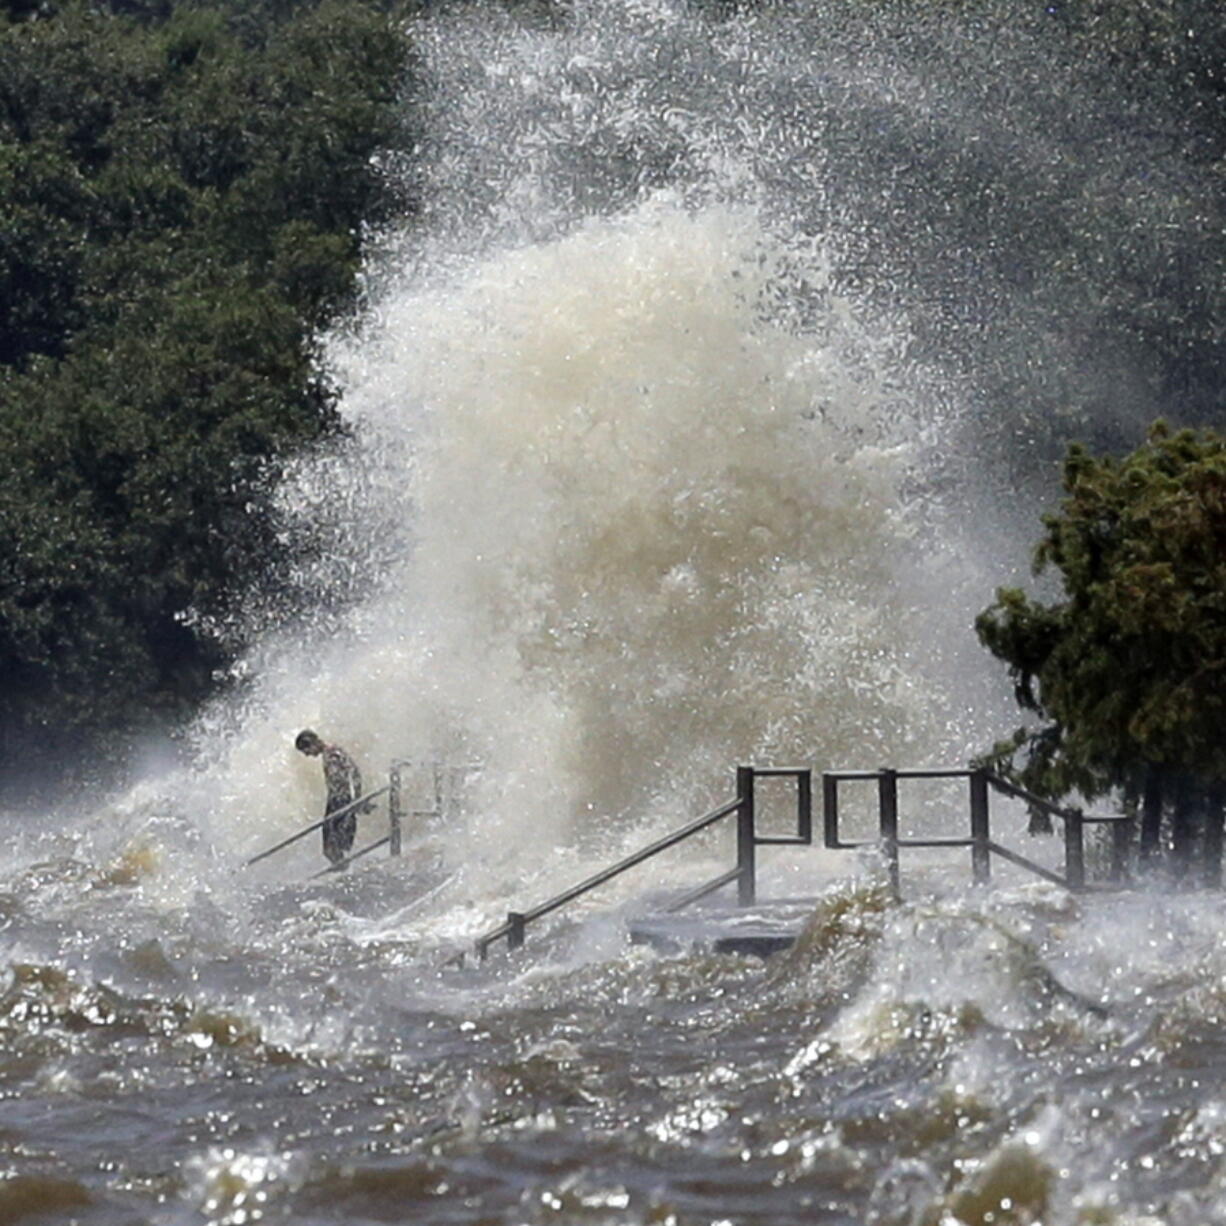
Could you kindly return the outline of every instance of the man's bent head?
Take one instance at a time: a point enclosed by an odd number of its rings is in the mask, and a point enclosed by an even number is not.
[[[317,756],[323,752],[325,747],[324,743],[316,732],[309,730],[303,730],[296,736],[295,745],[296,749],[308,756]]]

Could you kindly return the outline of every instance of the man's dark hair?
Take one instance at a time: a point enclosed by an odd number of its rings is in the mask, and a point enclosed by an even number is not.
[[[322,739],[313,730],[303,730],[297,736],[295,742],[295,748],[303,753],[317,745],[322,745]]]

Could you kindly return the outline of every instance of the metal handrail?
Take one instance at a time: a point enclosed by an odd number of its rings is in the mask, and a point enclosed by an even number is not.
[[[305,827],[273,846],[248,859],[245,863],[245,867],[249,867],[269,857],[319,829],[327,823],[344,817],[392,790],[392,783],[389,784],[364,795]]]
[[[1107,824],[1113,827],[1113,854],[1110,881],[1118,886],[1125,876],[1131,815],[1086,813],[1076,807],[1057,805],[986,769],[979,767],[888,769],[823,771],[823,842],[828,848],[844,849],[874,846],[882,849],[893,894],[899,895],[899,852],[906,848],[968,848],[975,883],[989,883],[993,855],[1047,880],[1075,891],[1099,887],[1087,883],[1084,838],[1085,824]],[[511,950],[523,945],[527,925],[736,812],[737,816],[737,865],[672,902],[666,910],[673,913],[735,882],[741,906],[755,903],[756,849],[761,846],[808,845],[812,842],[812,771],[807,768],[761,768],[737,767],[737,797],[716,809],[529,910],[508,912],[505,922],[476,939],[473,948],[483,960],[494,943],[504,939]],[[970,837],[905,837],[899,831],[898,780],[968,780],[970,785]],[[991,838],[989,799],[990,787],[1060,818],[1064,824],[1065,865],[1062,874],[1002,845]],[[754,781],[758,777],[791,776],[797,779],[797,830],[795,835],[759,835],[756,829]],[[874,781],[878,784],[879,836],[876,840],[842,840],[839,829],[838,783],[842,781]],[[462,952],[452,957],[449,964],[463,964],[467,956]]]
[[[1134,819],[1128,814],[1086,813],[1077,808],[1054,803],[983,767],[966,768],[849,770],[823,772],[824,843],[829,848],[846,849],[874,845],[883,851],[892,892],[899,896],[899,851],[906,848],[965,847],[971,850],[973,875],[977,884],[986,884],[991,878],[991,856],[997,856],[1043,878],[1073,890],[1087,889],[1083,827],[1090,823],[1113,826],[1113,852],[1110,881],[1118,883],[1124,876],[1129,828]],[[971,833],[969,838],[900,838],[897,782],[903,779],[952,779],[965,778],[970,782]],[[999,844],[991,838],[988,799],[989,787],[1059,819],[1064,823],[1065,866],[1063,875]],[[879,789],[879,839],[871,841],[841,839],[839,827],[838,783],[844,781],[876,781]]]
[[[388,783],[364,794],[300,829],[293,834],[247,860],[244,867],[250,867],[281,851],[332,822],[373,807],[373,802],[384,795],[388,796],[387,816],[388,834],[313,874],[311,880],[345,868],[355,861],[382,847],[388,847],[392,858],[401,855],[402,821],[406,814],[402,801],[403,771],[415,764],[410,759],[396,759],[391,762]],[[412,809],[407,811],[408,817],[439,816],[443,808],[443,775],[445,771],[468,773],[481,769],[480,763],[463,763],[452,767],[436,762],[430,763],[433,774],[435,808],[431,809]]]
[[[1118,887],[1126,881],[1130,831],[1136,820],[1131,814],[1087,813],[1076,807],[1054,803],[985,768],[975,766],[948,768],[823,771],[823,840],[826,847],[840,849],[877,846],[884,857],[893,895],[899,896],[899,851],[915,848],[969,849],[975,884],[990,883],[993,857],[1009,862],[1041,878],[1074,891]],[[492,944],[504,939],[511,950],[524,944],[526,926],[736,812],[737,816],[737,865],[673,901],[666,909],[673,914],[729,884],[738,884],[738,900],[743,907],[755,903],[756,849],[762,846],[806,845],[812,842],[812,771],[807,768],[737,768],[737,798],[525,912],[507,912],[506,922],[477,938],[473,948],[483,960]],[[969,780],[970,837],[908,837],[900,834],[898,784],[899,780]],[[1064,865],[1062,873],[1008,848],[992,838],[989,793],[993,789],[1062,820],[1064,827]],[[759,835],[756,829],[754,780],[758,777],[792,776],[797,779],[797,831],[795,835]],[[878,786],[879,836],[873,840],[843,840],[839,828],[838,784],[843,781],[874,781]],[[1106,883],[1088,882],[1084,828],[1091,823],[1112,827],[1112,859]],[[449,963],[464,965],[465,953],[453,955]]]
[[[329,873],[340,871],[348,867],[351,863],[380,848],[391,843],[393,836],[389,833],[376,841],[340,860],[335,862],[313,874],[309,879],[314,880]]]
[[[491,945],[505,939],[509,948],[515,949],[523,944],[527,925],[559,908],[635,866],[676,845],[733,814],[737,814],[737,858],[735,867],[685,895],[670,906],[669,911],[677,911],[735,881],[738,885],[738,900],[741,905],[750,905],[755,901],[756,848],[761,845],[812,845],[812,805],[811,772],[810,768],[738,766],[737,771],[737,797],[528,911],[508,913],[505,922],[476,940],[473,949],[484,960]],[[758,836],[755,827],[754,780],[758,777],[794,777],[797,781],[797,835],[785,837]],[[450,964],[463,964],[466,955],[461,952],[450,959]]]
[[[919,768],[891,769],[891,774],[900,779],[936,779],[965,778],[977,772],[972,768],[958,767],[956,768]],[[822,772],[824,778],[829,778],[838,781],[864,781],[878,779],[883,771],[879,769],[847,769]]]
[[[742,871],[738,865],[685,895],[671,904],[665,909],[669,913],[676,913],[738,879]]]
[[[1067,878],[1010,849],[994,841],[989,840],[987,845],[992,853],[1007,861],[1025,869],[1054,884],[1067,888],[1069,884]]]
[[[583,881],[526,912],[510,912],[506,922],[478,939],[474,946],[478,955],[483,959],[492,944],[501,939],[507,939],[510,947],[515,948],[521,943],[525,926],[661,852],[670,848],[737,811],[743,801],[738,797]]]

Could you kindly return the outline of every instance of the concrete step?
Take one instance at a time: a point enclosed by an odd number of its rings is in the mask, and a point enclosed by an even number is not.
[[[648,945],[664,953],[708,952],[751,955],[765,958],[788,948],[793,944],[817,903],[817,898],[768,900],[750,907],[730,909],[692,909],[680,914],[660,913],[643,916],[628,925],[631,943]]]

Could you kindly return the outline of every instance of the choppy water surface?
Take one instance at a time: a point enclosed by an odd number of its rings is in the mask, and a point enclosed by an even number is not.
[[[1222,903],[1215,895],[1150,893],[1081,899],[1011,879],[994,893],[967,892],[965,871],[935,867],[888,903],[869,863],[774,864],[771,890],[816,900],[801,944],[771,961],[629,947],[625,920],[728,866],[721,835],[596,897],[511,957],[458,971],[443,964],[477,934],[727,797],[735,762],[843,767],[959,765],[1014,723],[1008,691],[970,638],[971,617],[1024,563],[1056,455],[1070,434],[1130,445],[1147,417],[1203,414],[1208,278],[1221,239],[1219,190],[1160,98],[1124,92],[1064,29],[1064,6],[800,4],[712,12],[667,0],[577,0],[560,22],[524,25],[483,6],[438,6],[420,25],[423,220],[382,242],[363,319],[328,343],[353,437],[333,454],[308,457],[284,487],[285,508],[331,533],[311,624],[280,625],[274,608],[235,694],[199,716],[195,761],[65,815],[13,814],[0,867],[0,1220],[91,1224],[408,1221],[470,1223],[854,1223],[858,1226],[1209,1226],[1226,1220]],[[452,764],[445,815],[412,820],[409,855],[319,880],[315,839],[247,873],[241,862],[318,812],[319,768],[291,751],[306,725],[350,748],[376,783],[393,759],[411,759],[408,807],[431,809],[428,762]],[[1182,400],[1170,365],[1183,320],[1190,359]],[[921,812],[929,832],[946,829],[935,801]]]
[[[10,958],[0,1002],[3,1143],[11,1176],[0,1188],[4,1221],[41,1208],[84,1223],[304,1221],[571,1222],[1124,1223],[1219,1222],[1226,1110],[1222,1097],[1223,908],[1219,898],[1146,896],[1078,901],[1046,885],[970,895],[952,887],[893,906],[872,883],[830,882],[798,947],[770,960],[616,949],[608,921],[591,920],[480,971],[439,970],[426,921],[414,921],[403,874],[377,867],[326,889],[263,889],[235,914],[164,910],[148,878],[105,880],[82,864],[59,860],[10,881],[3,901]]]

